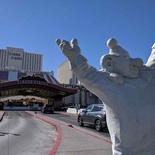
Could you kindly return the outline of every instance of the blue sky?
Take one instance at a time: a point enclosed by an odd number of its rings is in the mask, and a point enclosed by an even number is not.
[[[151,52],[151,48],[155,41],[155,0],[0,0],[0,49],[4,49],[8,46],[13,47],[22,48],[27,52],[38,53],[43,54],[43,71],[54,71],[55,77],[57,77],[57,67],[61,65],[66,59],[54,41],[58,38],[71,41],[70,40],[76,37],[79,41],[79,46],[81,47],[82,53],[88,60],[88,63],[100,70],[100,56],[109,52],[109,50],[106,45],[107,40],[112,37],[116,39],[120,45],[130,53],[131,57],[135,58],[138,57],[143,59],[145,64]]]

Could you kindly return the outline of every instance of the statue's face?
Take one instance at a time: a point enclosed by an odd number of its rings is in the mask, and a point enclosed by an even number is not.
[[[125,77],[130,78],[135,78],[139,77],[140,69],[141,69],[143,65],[143,61],[139,58],[133,59],[126,55],[127,56],[118,56],[115,60],[113,68],[115,73],[118,73]]]

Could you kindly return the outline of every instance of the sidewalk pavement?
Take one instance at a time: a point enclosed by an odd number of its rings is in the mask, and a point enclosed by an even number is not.
[[[95,132],[86,130],[86,128],[82,128],[77,126],[73,126],[64,122],[58,120],[41,114],[35,114],[35,116],[40,117],[41,117],[46,120],[50,121],[56,124],[58,131],[58,137],[53,148],[53,149],[49,155],[112,155],[111,145],[111,141],[105,138],[105,139],[96,135],[95,136]],[[77,117],[77,115],[76,114],[60,113],[64,115],[69,115],[72,117]]]

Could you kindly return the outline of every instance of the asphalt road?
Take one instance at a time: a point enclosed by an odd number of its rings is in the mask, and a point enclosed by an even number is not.
[[[23,111],[6,111],[4,116],[2,122],[0,122],[0,155],[48,155],[51,150],[55,141],[57,136],[57,132],[54,126],[51,125],[31,116],[31,115]]]

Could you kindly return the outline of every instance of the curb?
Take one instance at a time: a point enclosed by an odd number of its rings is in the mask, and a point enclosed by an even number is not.
[[[52,149],[48,155],[55,155],[56,152],[60,144],[62,135],[61,133],[61,129],[59,125],[51,121],[47,120],[46,119],[35,115],[36,114],[32,114],[28,112],[26,112],[37,118],[43,121],[52,125],[56,127],[58,134],[57,138],[55,142],[55,144],[54,144]]]

